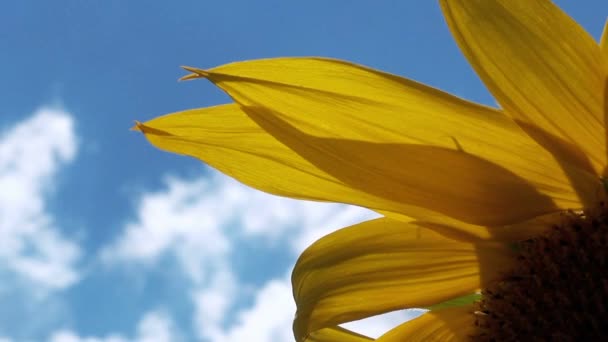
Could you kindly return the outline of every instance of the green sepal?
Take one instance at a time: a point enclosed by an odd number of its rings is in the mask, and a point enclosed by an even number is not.
[[[425,308],[430,311],[434,311],[451,307],[457,307],[462,306],[469,305],[476,302],[480,300],[482,296],[480,292],[467,295],[450,299],[441,303],[435,304]]]

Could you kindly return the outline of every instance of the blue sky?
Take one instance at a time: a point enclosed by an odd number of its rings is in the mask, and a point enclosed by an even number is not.
[[[183,73],[179,65],[209,67],[237,60],[283,56],[325,56],[346,59],[412,78],[478,102],[494,103],[453,42],[435,1],[269,1],[85,1],[77,0],[49,1],[19,0],[0,4],[0,162],[0,341],[104,342],[217,341],[291,341],[290,325],[294,309],[288,277],[298,253],[316,238],[334,229],[372,217],[373,213],[359,208],[282,199],[253,191],[215,172],[196,160],[165,153],[151,147],[140,134],[128,130],[135,120],[146,120],[165,113],[229,102],[226,96],[205,81],[175,82]],[[556,2],[598,38],[608,12],[608,3],[602,0]],[[357,323],[353,327],[375,335],[414,313],[401,312],[375,320]]]

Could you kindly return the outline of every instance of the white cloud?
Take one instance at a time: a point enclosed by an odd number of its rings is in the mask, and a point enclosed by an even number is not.
[[[176,333],[174,332],[173,323],[167,315],[161,312],[152,312],[145,315],[138,325],[136,342],[173,342],[178,338]]]
[[[48,341],[53,342],[174,342],[180,339],[175,330],[174,323],[168,315],[161,311],[153,311],[144,315],[138,324],[136,335],[131,339],[127,338],[122,335],[115,333],[110,334],[105,337],[82,337],[73,331],[69,330],[62,330],[54,332]]]
[[[214,342],[238,342],[243,341],[256,342],[279,341],[293,341],[293,334],[291,328],[295,307],[292,296],[291,287],[286,279],[275,279],[270,281],[256,293],[252,306],[244,309],[237,313],[235,321],[231,326],[210,336],[210,340]],[[204,335],[205,331],[200,331],[199,334]]]
[[[208,196],[209,184],[203,180],[189,182],[171,178],[167,180],[168,191],[144,194],[138,208],[137,221],[127,224],[123,235],[112,245],[104,249],[101,254],[101,259],[110,264],[126,261],[154,264],[160,257],[168,254],[176,257],[183,271],[196,283],[204,282],[205,273],[214,271],[217,267],[217,263],[223,260],[228,254],[231,248],[230,241],[222,230],[227,213],[221,214],[226,208],[212,196]]]
[[[241,235],[246,238],[262,237],[268,242],[275,242],[289,235],[289,243],[292,248],[291,253],[297,255],[307,246],[319,237],[337,229],[379,216],[375,213],[363,208],[334,203],[308,201],[291,199],[272,195],[249,188],[230,178],[218,174],[214,172],[212,178],[212,192],[205,194],[222,204],[223,210],[215,215],[224,215],[223,222],[234,220],[233,224],[237,226]],[[215,214],[209,210],[210,215]]]
[[[195,279],[200,279],[202,275],[199,269],[202,262],[210,257],[222,257],[232,252],[232,243],[230,234],[244,238],[261,237],[270,242],[289,236],[290,252],[295,255],[299,254],[308,244],[325,234],[348,225],[378,216],[369,210],[340,204],[302,201],[278,197],[248,188],[234,180],[212,171],[211,176],[196,180],[167,179],[167,190],[158,192],[143,194],[140,200],[136,222],[128,223],[123,234],[113,245],[102,251],[102,257],[106,262],[129,261],[154,262],[160,257],[168,253],[177,256],[182,267]]]
[[[195,309],[193,318],[194,330],[200,339],[213,342],[260,341],[293,341],[291,328],[295,307],[288,277],[267,280],[261,288],[255,289],[238,277],[238,272],[230,259],[241,252],[240,244],[265,244],[270,248],[285,246],[284,253],[294,258],[314,240],[334,230],[378,216],[370,210],[339,204],[300,201],[269,195],[249,188],[213,171],[209,177],[193,180],[167,178],[165,190],[142,194],[138,202],[136,219],[126,225],[123,234],[101,252],[101,257],[109,266],[123,262],[135,262],[154,265],[162,258],[168,256],[175,258],[182,271],[191,279],[190,292]],[[410,317],[404,311],[354,323],[350,326],[360,332],[376,336]]]
[[[120,336],[112,335],[104,338],[90,337],[80,337],[75,333],[71,331],[67,330],[62,330],[53,334],[53,335],[50,339],[51,342],[128,342]]]
[[[208,336],[215,334],[224,323],[237,298],[237,281],[229,263],[229,258],[233,249],[233,242],[227,234],[230,225],[235,216],[231,206],[227,205],[236,194],[228,187],[224,187],[206,179],[185,181],[174,178],[167,178],[167,190],[143,194],[138,203],[136,220],[127,224],[123,233],[113,244],[102,250],[101,259],[108,265],[118,265],[125,262],[136,262],[154,266],[161,258],[169,256],[174,258],[182,272],[191,280],[189,292],[195,306],[194,320],[197,326],[204,326]]]
[[[195,308],[195,312],[193,320],[197,335],[208,340],[217,340],[217,336],[223,336],[225,322],[237,299],[240,289],[231,271],[227,268],[214,274],[212,280],[209,285],[194,290],[192,295]]]
[[[379,217],[379,215],[368,210],[357,207],[338,204],[326,204],[322,208],[318,208],[316,214],[313,207],[312,213],[307,216],[308,220],[301,230],[297,230],[291,242],[292,251],[298,256],[307,247],[318,239],[338,229],[375,218]],[[319,205],[313,202],[307,202],[314,204]]]
[[[0,136],[0,203],[0,266],[31,281],[38,287],[49,289],[65,288],[78,280],[79,276],[76,266],[81,252],[77,244],[63,236],[45,207],[45,197],[53,188],[53,179],[60,167],[73,160],[77,150],[77,140],[75,136],[72,118],[66,111],[47,109],[39,109],[32,117],[5,131]]]

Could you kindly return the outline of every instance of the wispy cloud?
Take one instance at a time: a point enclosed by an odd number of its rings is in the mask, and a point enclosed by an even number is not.
[[[166,188],[159,191],[143,193],[137,202],[137,213],[134,220],[126,224],[123,233],[100,253],[105,265],[118,266],[124,263],[137,263],[151,267],[159,264],[160,259],[171,257],[190,281],[189,291],[194,307],[193,330],[200,339],[213,342],[250,341],[289,341],[293,339],[291,328],[295,307],[293,300],[287,268],[279,278],[265,279],[262,286],[253,286],[240,276],[241,270],[232,261],[248,248],[240,248],[250,244],[263,244],[271,248],[281,247],[285,258],[294,259],[310,243],[319,237],[337,229],[378,216],[369,210],[338,204],[299,201],[272,196],[246,187],[235,181],[212,171],[207,177],[187,180],[170,177],[166,179]],[[397,313],[376,320],[354,323],[353,327],[376,335],[408,315]],[[252,264],[245,267],[263,267]]]
[[[46,195],[53,190],[53,178],[62,166],[72,161],[77,153],[77,142],[71,117],[66,111],[51,109],[40,109],[29,118],[6,130],[0,136],[0,213],[0,267],[32,282],[39,289],[48,290],[66,288],[79,280],[79,273],[76,266],[81,255],[81,250],[77,243],[65,237],[55,224],[52,216],[46,209]]]
[[[180,336],[175,330],[174,324],[171,318],[163,311],[152,311],[145,314],[139,322],[136,329],[136,335],[132,338],[128,338],[121,334],[115,333],[108,334],[106,337],[80,336],[75,332],[71,330],[59,330],[52,334],[49,339],[50,342],[175,342],[181,340]]]
[[[211,341],[216,342],[236,342],[245,341],[256,342],[279,341],[293,341],[293,336],[291,327],[295,310],[295,305],[292,298],[291,286],[286,278],[274,279],[268,282],[255,294],[252,305],[239,311],[231,325],[209,336]],[[199,334],[205,334],[204,326],[202,323],[199,327]]]
[[[204,282],[207,273],[216,271],[218,263],[222,263],[232,248],[231,242],[222,229],[228,214],[221,202],[210,193],[210,184],[204,179],[189,181],[167,178],[167,190],[143,194],[139,203],[136,220],[126,225],[123,234],[112,244],[101,251],[101,259],[107,264],[118,265],[122,262],[135,262],[153,266],[160,258],[168,256],[174,257],[184,273],[195,283]]]
[[[231,312],[234,308],[236,302],[242,294],[242,285],[238,283],[230,267],[226,266],[223,270],[219,271],[212,275],[211,281],[205,286],[200,286],[192,291],[192,297],[195,310],[192,323],[196,334],[203,339],[213,341],[223,341],[224,334],[227,318],[231,316]]]

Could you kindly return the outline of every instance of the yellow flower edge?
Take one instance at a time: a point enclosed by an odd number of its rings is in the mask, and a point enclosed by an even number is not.
[[[385,217],[339,230],[317,241],[302,254],[294,270],[292,280],[298,311],[293,325],[296,341],[365,341],[371,339],[339,327],[343,323],[399,309],[441,306],[384,334],[377,341],[458,341],[473,337],[502,339],[516,329],[494,329],[505,322],[524,330],[530,326],[507,314],[511,305],[533,300],[512,289],[535,287],[518,279],[521,275],[538,277],[540,284],[559,269],[576,270],[560,258],[571,253],[581,260],[603,260],[602,236],[608,228],[605,205],[607,81],[608,71],[608,22],[598,45],[580,26],[550,1],[508,0],[443,0],[439,1],[453,35],[470,62],[500,105],[500,110],[474,104],[416,82],[345,61],[322,58],[279,58],[232,63],[207,70],[185,67],[191,73],[182,79],[206,78],[228,93],[235,103],[174,113],[135,125],[151,143],[161,149],[199,159],[250,186],[269,193],[300,199],[348,203],[374,209]],[[575,319],[554,328],[549,324],[533,331],[546,338],[559,336],[559,330],[601,334],[593,329],[572,329]],[[452,307],[436,305],[481,290],[481,302]],[[537,275],[538,261],[547,259],[546,273]],[[594,323],[593,306],[584,306],[590,323]],[[588,261],[581,271],[595,270],[599,263]],[[537,297],[550,296],[552,292],[541,285]],[[567,276],[581,284],[579,272]],[[589,290],[589,297],[608,295]],[[602,269],[592,276],[604,277]]]

